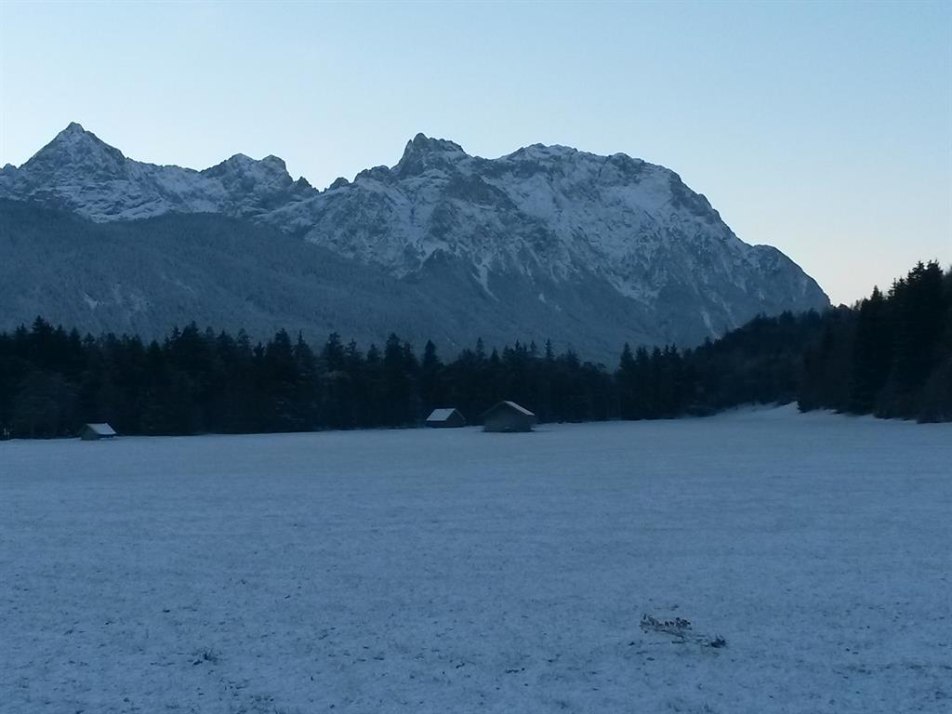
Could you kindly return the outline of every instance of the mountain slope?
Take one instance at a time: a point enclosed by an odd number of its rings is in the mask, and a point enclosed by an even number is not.
[[[492,161],[468,155],[454,142],[416,136],[395,166],[364,170],[351,182],[341,179],[321,193],[302,179],[294,181],[279,158],[251,159],[240,154],[204,171],[135,162],[73,123],[24,165],[0,170],[0,197],[21,202],[27,212],[54,209],[84,219],[82,235],[145,236],[99,255],[95,269],[114,284],[123,280],[129,263],[113,256],[138,255],[144,271],[165,271],[209,229],[212,213],[222,220],[215,231],[241,234],[247,260],[280,252],[293,262],[337,266],[329,273],[316,272],[291,286],[285,282],[300,267],[289,263],[246,276],[263,292],[287,293],[288,305],[316,290],[351,290],[339,273],[367,276],[401,295],[386,314],[408,335],[443,336],[453,344],[469,344],[479,335],[492,345],[517,339],[558,339],[588,355],[616,354],[622,342],[693,344],[739,325],[755,315],[825,307],[829,301],[814,281],[777,249],[740,242],[705,198],[686,187],[674,171],[623,155],[599,156],[560,146],[533,145]],[[315,331],[330,327],[361,338],[382,339],[358,318],[352,333],[343,327],[353,313],[348,306],[382,303],[370,290],[364,295],[336,302],[324,320],[296,308],[288,313],[278,299],[261,308],[262,324],[275,325],[286,319]],[[141,311],[119,300],[116,316],[101,320],[104,327],[150,313],[156,325],[165,324],[178,294],[174,280],[152,280]],[[238,310],[223,327],[242,323],[241,289],[195,302],[187,319],[211,322],[214,314]],[[211,268],[234,258],[205,256],[204,280],[216,285],[223,281]],[[22,254],[19,273],[43,272],[38,256]],[[10,237],[39,220],[34,214],[6,224]],[[191,275],[195,265],[176,264],[175,270]],[[29,319],[19,301],[14,317]],[[207,251],[231,250],[215,242]]]
[[[605,331],[594,308],[553,320],[542,303],[531,304],[528,312],[512,311],[509,306],[486,298],[477,305],[459,303],[459,292],[480,293],[480,286],[466,274],[441,272],[440,284],[423,286],[423,280],[399,280],[377,267],[362,265],[323,248],[248,221],[210,214],[164,216],[107,225],[27,202],[0,199],[0,318],[0,330],[11,330],[38,317],[96,334],[106,331],[136,333],[148,338],[162,338],[172,328],[193,321],[218,329],[245,330],[254,338],[265,338],[281,327],[320,345],[333,330],[365,347],[373,342],[381,346],[391,330],[420,347],[432,338],[448,357],[483,336],[488,345],[510,344],[518,340],[551,338],[558,349],[573,347],[583,355],[612,365],[617,359],[618,337]],[[620,325],[626,302],[607,293],[590,302],[602,305],[609,301]],[[582,305],[592,296],[580,295]]]
[[[456,144],[419,136],[409,143],[401,161],[392,169],[381,167],[360,173],[352,184],[340,184],[321,194],[261,218],[284,229],[295,227],[309,240],[366,263],[377,263],[399,277],[417,274],[434,258],[462,263],[493,298],[512,281],[538,287],[533,298],[558,306],[564,287],[604,283],[632,302],[631,314],[663,336],[661,341],[693,342],[737,326],[756,314],[825,307],[829,302],[819,287],[782,253],[768,246],[749,246],[737,238],[703,196],[690,191],[673,171],[619,154],[605,158],[563,147],[531,146],[494,161],[468,156]]]

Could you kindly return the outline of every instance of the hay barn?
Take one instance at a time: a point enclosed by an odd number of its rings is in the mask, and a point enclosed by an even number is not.
[[[97,440],[114,438],[117,435],[114,429],[107,423],[91,423],[83,425],[79,435],[82,440]]]
[[[502,401],[484,413],[482,419],[485,431],[506,433],[531,431],[537,420],[535,414],[515,402],[509,401]]]
[[[456,428],[466,426],[466,419],[460,411],[454,408],[439,408],[433,410],[426,420],[426,426],[434,428]]]

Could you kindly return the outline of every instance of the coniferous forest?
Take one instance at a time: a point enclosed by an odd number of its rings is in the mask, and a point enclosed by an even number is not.
[[[501,398],[515,400],[534,411],[541,422],[668,418],[709,414],[743,404],[798,402],[801,410],[823,409],[923,421],[952,421],[952,273],[932,262],[918,265],[884,294],[877,290],[852,308],[758,318],[718,339],[689,350],[624,346],[613,369],[581,360],[573,352],[554,353],[550,345],[522,344],[487,351],[480,342],[447,361],[429,341],[419,353],[396,335],[364,350],[334,333],[319,347],[280,331],[265,343],[254,343],[244,334],[215,333],[191,324],[149,344],[134,336],[84,336],[37,318],[31,326],[0,334],[0,435],[25,438],[72,435],[85,422],[110,422],[120,434],[179,434],[301,431],[418,425],[434,407],[455,406],[472,422]]]

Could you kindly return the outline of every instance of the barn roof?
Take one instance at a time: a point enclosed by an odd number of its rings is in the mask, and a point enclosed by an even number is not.
[[[438,408],[433,410],[429,416],[428,416],[426,421],[430,422],[437,421],[444,421],[450,418],[457,410],[454,408]]]
[[[506,405],[516,411],[524,415],[529,416],[535,416],[534,413],[514,402],[506,400],[501,403]]]
[[[116,436],[116,433],[112,427],[107,423],[90,423],[85,425],[85,427],[100,436]]]
[[[535,414],[517,403],[507,400],[498,403],[484,413],[484,417],[489,415],[501,409],[506,408],[526,416],[535,417]]]

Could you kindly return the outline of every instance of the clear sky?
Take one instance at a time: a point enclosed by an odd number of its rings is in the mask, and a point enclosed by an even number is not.
[[[919,259],[952,263],[952,0],[920,2],[363,3],[148,3],[0,2],[0,163],[21,164],[73,120],[135,159],[202,169],[239,152],[258,158],[275,153],[318,188],[373,165],[395,163],[416,132],[457,141],[471,154],[494,158],[531,143],[559,143],[602,154],[621,152],[675,169],[690,187],[705,194],[743,241],[776,245],[816,278],[835,302],[850,303],[907,271]]]

